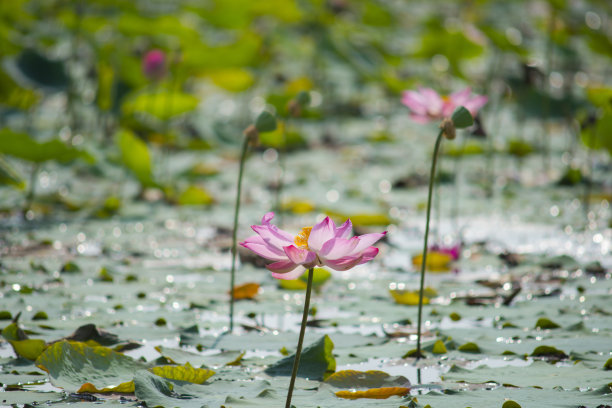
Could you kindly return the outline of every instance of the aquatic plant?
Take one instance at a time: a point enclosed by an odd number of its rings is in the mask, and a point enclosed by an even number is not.
[[[261,225],[253,225],[252,228],[257,234],[240,243],[244,247],[267,259],[274,261],[266,267],[272,272],[272,276],[278,279],[296,279],[308,269],[308,278],[304,308],[297,348],[285,407],[290,408],[292,395],[298,370],[309,309],[314,272],[314,268],[318,266],[326,266],[339,271],[345,271],[372,260],[380,250],[372,245],[385,236],[387,232],[373,233],[350,237],[352,233],[352,224],[350,219],[338,227],[328,216],[312,227],[305,227],[295,236],[270,223],[274,216],[272,211],[263,216]]]
[[[259,132],[267,132],[275,130],[277,126],[276,119],[271,113],[264,111],[257,118],[254,124],[248,126],[244,131],[244,137],[242,145],[237,183],[237,190],[234,209],[234,213],[231,251],[230,292],[229,332],[233,332],[233,323],[234,311],[235,293],[234,289],[235,283],[235,273],[237,249],[237,233],[239,217],[239,213],[241,200],[241,193],[243,174],[249,145],[257,142]]]
[[[427,263],[428,240],[433,188],[435,177],[437,158],[442,138],[454,139],[457,128],[464,128],[473,125],[473,115],[486,103],[487,98],[483,96],[472,97],[470,88],[450,95],[448,98],[442,97],[430,88],[422,88],[418,91],[406,91],[401,102],[410,108],[412,119],[419,123],[427,123],[433,120],[442,118],[438,135],[436,139],[432,159],[429,182],[425,231],[420,276],[417,333],[417,347],[415,355],[418,359],[422,357],[421,348],[421,338],[422,316],[425,270]],[[469,109],[457,103],[464,103],[468,105]],[[454,110],[449,118],[448,116],[450,108]]]

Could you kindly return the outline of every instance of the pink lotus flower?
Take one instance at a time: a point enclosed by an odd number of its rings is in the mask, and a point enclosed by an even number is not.
[[[465,89],[454,93],[449,96],[440,96],[437,92],[430,88],[421,88],[417,91],[404,91],[402,99],[402,103],[411,110],[411,117],[415,122],[424,124],[434,120],[440,120],[451,116],[454,110],[460,106],[464,107],[475,117],[478,112],[487,102],[488,98],[482,95],[471,95],[471,90],[469,87]]]
[[[433,251],[447,255],[453,260],[455,260],[459,259],[461,252],[461,244],[457,244],[452,246],[442,246],[435,244],[435,245],[430,246],[429,251]]]
[[[142,68],[145,75],[151,79],[158,80],[164,77],[166,73],[166,57],[165,53],[161,50],[157,49],[153,49],[146,53],[143,59],[142,64]]]
[[[239,244],[244,247],[267,259],[276,261],[266,266],[275,278],[290,280],[297,279],[306,269],[324,265],[339,271],[345,271],[357,265],[365,263],[373,259],[379,252],[378,248],[371,246],[384,236],[387,232],[366,234],[349,238],[352,231],[352,224],[349,219],[339,227],[328,217],[313,227],[304,227],[296,237],[270,223],[274,215],[272,211],[263,216],[261,225],[253,225],[252,229],[259,235],[252,236]]]

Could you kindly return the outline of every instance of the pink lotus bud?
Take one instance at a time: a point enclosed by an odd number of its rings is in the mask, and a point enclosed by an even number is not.
[[[143,58],[142,64],[142,68],[144,73],[149,79],[156,80],[160,80],[165,76],[166,72],[166,54],[162,50],[154,49],[147,52]]]

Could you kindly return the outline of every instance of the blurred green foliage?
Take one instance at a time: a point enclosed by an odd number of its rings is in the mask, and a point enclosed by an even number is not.
[[[399,108],[399,95],[404,90],[423,84],[446,94],[468,84],[478,93],[487,93],[495,106],[513,107],[518,119],[565,122],[577,118],[583,123],[580,138],[586,147],[612,152],[612,88],[599,70],[609,65],[612,51],[607,2],[527,1],[506,2],[493,0],[402,3],[379,0],[266,0],[154,1],[84,0],[76,3],[64,0],[13,0],[0,3],[0,115],[6,128],[0,131],[0,184],[23,187],[21,160],[39,165],[81,159],[79,173],[106,178],[105,165],[119,164],[144,188],[158,188],[173,203],[210,203],[193,184],[199,176],[182,169],[171,175],[166,159],[153,167],[153,155],[167,158],[189,151],[239,146],[244,128],[266,109],[281,119],[276,130],[266,128],[260,139],[262,146],[278,149],[304,149],[312,144],[301,126],[348,117],[389,116]],[[164,54],[160,76],[151,79],[143,70],[148,51],[157,50]],[[520,157],[531,153],[532,148],[511,140],[508,151]],[[384,129],[373,132],[391,143],[397,136]],[[381,101],[370,101],[371,95],[378,95]],[[374,113],[371,106],[384,106]],[[468,154],[458,149],[450,154]]]

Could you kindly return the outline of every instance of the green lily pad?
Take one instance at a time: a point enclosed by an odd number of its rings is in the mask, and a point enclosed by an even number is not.
[[[48,161],[56,161],[64,163],[72,161],[77,159],[81,159],[89,163],[94,163],[96,159],[87,152],[68,145],[58,139],[52,139],[44,142],[40,142],[32,138],[27,134],[14,132],[6,128],[0,130],[0,153],[6,154],[17,158],[35,163],[42,163]]]
[[[466,353],[481,353],[481,351],[479,347],[476,343],[470,342],[463,344],[458,347],[457,350]]]
[[[199,100],[194,96],[184,93],[176,91],[160,91],[151,93],[140,93],[127,97],[122,106],[122,112],[126,115],[132,115],[136,113],[145,113],[151,115],[160,120],[169,120],[176,116],[184,114],[192,111],[197,107]]]
[[[187,382],[197,384],[203,384],[208,379],[214,375],[215,371],[209,369],[195,368],[188,363],[182,366],[159,366],[151,368],[151,372],[161,377],[173,380]]]
[[[5,160],[0,156],[0,185],[9,185],[14,187],[18,189],[25,189],[25,182],[14,168]]]
[[[93,341],[103,346],[107,346],[114,345],[119,343],[119,339],[117,335],[108,332],[100,329],[93,324],[86,324],[76,329],[74,333],[63,339],[65,340],[77,342],[84,342]]]
[[[561,350],[559,350],[554,347],[550,346],[543,345],[535,348],[531,354],[531,356],[536,357],[540,357],[556,359],[564,359],[568,358],[567,354]]]
[[[334,345],[329,336],[325,335],[316,342],[303,349],[298,372],[299,377],[314,379],[323,379],[327,375],[334,372],[336,367],[336,362],[332,352]],[[290,376],[295,358],[295,355],[291,355],[278,361],[278,362],[269,366],[265,371],[268,375],[275,376]]]
[[[434,343],[433,347],[432,352],[434,354],[445,354],[447,353],[447,349],[442,340],[438,340]]]
[[[36,365],[48,372],[51,383],[70,392],[76,392],[86,383],[90,383],[97,389],[101,390],[106,388],[110,389],[131,382],[135,371],[144,368],[143,364],[136,361],[131,358],[106,347],[90,347],[83,343],[68,341],[59,341],[48,348],[36,359]],[[127,385],[121,389],[128,389]]]
[[[376,388],[382,386],[385,380],[391,376],[387,373],[382,371],[374,370],[367,371],[365,372],[353,370],[344,370],[342,371],[336,372],[328,377],[325,381],[326,383],[338,388],[359,388],[363,387],[368,388]]]
[[[156,184],[153,179],[151,158],[147,144],[130,131],[124,129],[119,131],[115,137],[115,141],[120,150],[123,163],[136,177],[143,186],[155,186]]]
[[[535,325],[535,328],[540,329],[556,329],[562,327],[548,318],[539,318]]]
[[[186,189],[182,192],[178,198],[178,204],[183,205],[192,205],[196,206],[207,205],[213,204],[214,200],[210,193],[203,188],[195,185],[191,185]]]
[[[40,339],[27,339],[23,340],[8,340],[17,356],[33,361],[37,359],[43,352],[46,349],[47,345],[45,341]]]
[[[52,60],[34,49],[26,49],[18,56],[15,62],[15,66],[19,69],[20,74],[24,76],[29,81],[36,86],[49,88],[55,90],[62,90],[67,88],[70,83],[70,79],[67,75],[63,61]]]

